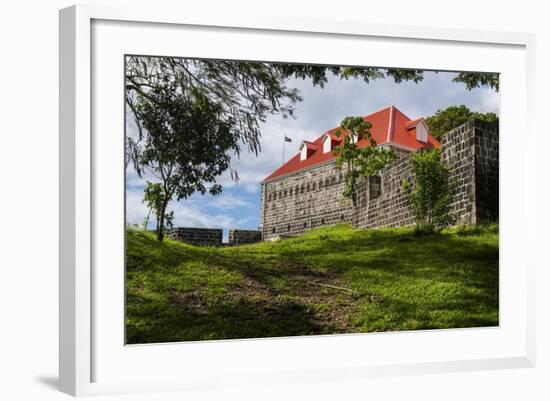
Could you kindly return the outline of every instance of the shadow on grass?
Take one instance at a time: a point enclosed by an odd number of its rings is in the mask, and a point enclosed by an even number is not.
[[[314,318],[312,310],[297,302],[290,300],[285,300],[273,303],[260,299],[247,299],[225,300],[221,299],[216,302],[208,304],[200,301],[174,302],[160,304],[150,303],[146,306],[148,300],[140,298],[139,295],[132,295],[128,312],[131,317],[132,329],[128,331],[127,343],[142,343],[223,339],[252,338],[305,335],[310,334],[321,334],[331,329],[320,325]],[[135,307],[141,303],[142,307]]]

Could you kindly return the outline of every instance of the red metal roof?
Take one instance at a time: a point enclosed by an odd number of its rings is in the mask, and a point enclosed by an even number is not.
[[[363,117],[364,120],[370,122],[372,126],[370,130],[372,137],[378,145],[387,144],[393,144],[397,146],[412,150],[423,148],[429,149],[441,147],[439,141],[429,134],[427,143],[418,141],[415,134],[411,128],[420,122],[421,118],[412,120],[400,111],[395,106],[390,106],[371,114]],[[335,138],[336,127],[325,132],[314,141],[303,141],[307,144],[314,144],[307,148],[312,150],[306,160],[301,161],[298,153],[267,177],[263,180],[265,181],[319,164],[336,158],[331,152],[323,153],[323,149],[322,142],[325,135]],[[365,139],[360,139],[357,144],[359,147],[370,146],[370,142]],[[344,136],[348,134],[343,131],[342,134]]]

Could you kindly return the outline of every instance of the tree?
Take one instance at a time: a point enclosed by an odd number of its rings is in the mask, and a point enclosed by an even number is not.
[[[158,239],[162,240],[164,233],[164,227],[172,228],[174,216],[173,211],[168,213],[166,211],[166,206],[168,202],[168,195],[164,186],[159,183],[151,183],[149,180],[145,189],[144,190],[144,196],[143,200],[146,204],[149,210],[148,214],[144,223],[144,229],[148,228],[147,227],[150,213],[153,212],[156,218],[156,234]]]
[[[265,63],[258,63],[154,57],[126,57],[126,100],[130,113],[134,115],[139,134],[127,142],[127,161],[133,163],[137,173],[141,175],[141,167],[139,163],[140,148],[139,143],[149,134],[143,126],[141,115],[136,108],[138,98],[145,99],[152,105],[160,109],[163,105],[154,93],[174,91],[181,95],[180,100],[191,100],[190,93],[199,94],[204,99],[218,106],[217,121],[230,127],[230,135],[237,136],[238,141],[256,154],[260,151],[260,134],[259,123],[265,121],[268,114],[280,113],[284,117],[293,116],[293,105],[301,99],[296,88],[287,88],[285,77],[281,72]],[[241,149],[238,145],[234,150],[238,155]],[[179,107],[187,107],[183,103]]]
[[[489,122],[498,121],[498,116],[493,112],[486,113],[472,112],[469,108],[464,105],[457,106],[450,106],[443,110],[439,109],[434,115],[426,118],[426,122],[432,135],[439,139],[446,133],[455,128],[474,118]]]
[[[174,197],[178,200],[185,199],[195,192],[217,194],[221,191],[220,185],[216,184],[216,178],[229,167],[231,157],[229,152],[238,148],[239,136],[231,125],[220,120],[220,115],[223,111],[222,106],[213,102],[198,91],[191,90],[184,95],[173,88],[161,87],[150,90],[145,97],[138,93],[134,106],[135,112],[147,134],[140,143],[140,150],[137,161],[142,171],[146,171],[157,179],[158,183],[148,182],[144,192],[144,201],[153,212],[156,218],[157,240],[162,241],[165,227],[172,225],[173,214],[167,211],[168,204]]]
[[[336,166],[340,169],[345,169],[345,183],[343,195],[351,199],[354,206],[356,206],[356,184],[358,178],[373,175],[391,161],[395,160],[396,156],[392,150],[376,147],[377,143],[372,137],[370,131],[372,125],[361,117],[346,117],[341,123],[336,133],[339,138],[345,131],[348,135],[343,136],[342,144],[335,147],[333,153],[336,157]],[[366,140],[370,146],[359,147],[356,143],[360,140]]]
[[[452,200],[452,189],[449,180],[449,173],[448,168],[440,161],[440,152],[437,148],[433,150],[419,151],[411,155],[411,161],[413,169],[414,181],[413,185],[407,180],[403,180],[403,188],[415,217],[415,231],[420,234],[429,234],[440,231],[454,222],[454,217],[451,213],[450,207]]]

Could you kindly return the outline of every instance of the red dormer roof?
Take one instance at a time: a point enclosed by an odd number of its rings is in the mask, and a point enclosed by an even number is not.
[[[330,131],[325,134],[326,135],[331,138],[332,141],[339,142],[343,140],[343,136],[341,135],[340,137],[335,134],[335,132]]]
[[[431,149],[440,147],[440,142],[429,134],[427,143],[416,140],[418,139],[407,130],[414,127],[420,122],[421,118],[413,120],[409,118],[394,106],[390,106],[362,118],[372,124],[370,131],[373,138],[376,141],[377,145],[390,144],[413,151],[422,148]],[[294,156],[270,175],[264,179],[264,181],[302,170],[327,161],[336,159],[332,152],[324,153],[322,143],[324,136],[327,135],[334,140],[338,141],[342,140],[335,135],[338,127],[328,130],[312,142],[304,140],[302,143],[308,147],[308,156],[306,160],[301,161],[299,153]],[[370,142],[365,139],[360,139],[357,143],[358,147],[370,146]],[[342,137],[348,134],[343,131]]]
[[[406,123],[405,126],[406,129],[409,129],[416,126],[423,118],[419,118],[412,120]]]
[[[304,145],[309,149],[307,150],[317,150],[318,146],[316,143],[304,140],[302,143]],[[299,147],[302,148],[302,146]]]

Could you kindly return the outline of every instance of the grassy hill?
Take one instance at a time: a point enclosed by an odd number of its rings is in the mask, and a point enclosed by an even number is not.
[[[158,242],[147,232],[127,230],[127,343],[141,343],[339,333],[489,326],[498,325],[498,225],[447,230],[440,235],[418,237],[409,229],[354,230],[345,225],[312,230],[303,236],[277,242],[224,248],[196,247],[172,241]]]

